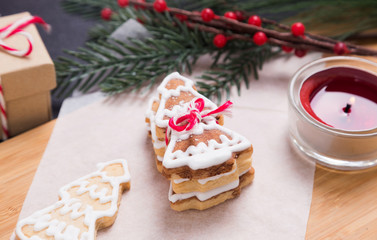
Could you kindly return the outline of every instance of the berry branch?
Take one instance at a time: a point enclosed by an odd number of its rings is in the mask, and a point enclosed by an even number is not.
[[[138,0],[129,0],[128,3],[143,9],[154,10],[161,13],[166,11],[175,16],[183,20],[190,28],[190,22],[196,23],[194,26],[202,30],[217,34],[228,35],[227,40],[236,39],[249,41],[248,37],[244,37],[243,34],[252,34],[254,42],[258,45],[262,45],[267,42],[272,44],[305,51],[310,50],[333,53],[340,55],[345,54],[368,55],[377,56],[377,51],[352,44],[340,42],[320,35],[305,33],[305,28],[303,24],[299,23],[295,23],[290,27],[265,18],[260,18],[257,16],[250,16],[248,23],[239,21],[239,19],[244,19],[242,12],[238,12],[239,18],[235,12],[227,12],[222,16],[218,16],[209,8],[203,9],[202,12],[190,11],[177,8],[169,8],[164,0],[157,0],[153,3],[148,3]],[[275,30],[261,27],[262,23],[270,24],[282,30],[289,31],[291,32],[282,32]]]
[[[345,54],[376,55],[376,52],[353,44],[340,42],[330,38],[305,32],[305,25],[298,23],[288,26],[273,20],[245,13],[249,11],[260,11],[260,4],[265,5],[270,9],[284,11],[275,5],[288,4],[273,0],[267,0],[262,3],[255,1],[241,1],[235,8],[236,0],[225,1],[219,0],[186,1],[189,3],[180,4],[172,0],[149,0],[153,3],[147,3],[143,0],[63,0],[63,6],[68,12],[79,14],[83,17],[101,17],[104,21],[89,32],[91,38],[84,47],[74,51],[67,51],[68,57],[61,57],[55,63],[58,79],[58,87],[54,92],[54,96],[68,97],[74,90],[85,92],[98,85],[105,93],[116,93],[150,87],[162,79],[160,77],[173,71],[190,73],[197,60],[204,55],[209,56],[210,66],[197,83],[198,90],[208,97],[216,97],[219,101],[225,92],[228,97],[232,88],[236,88],[239,95],[244,84],[248,88],[251,79],[258,79],[258,74],[265,62],[281,53],[279,45],[284,52],[292,52],[299,57],[305,56],[308,50]],[[110,35],[129,19],[135,19],[142,23],[151,36],[147,38],[132,38],[127,41],[116,41]],[[342,34],[346,36],[371,28],[374,17],[368,14],[369,25],[362,26]],[[302,1],[298,3],[289,3],[289,10],[295,9],[301,11],[302,5],[319,6],[322,2],[316,4]],[[367,3],[370,12],[377,8],[377,4]],[[225,13],[222,17],[214,13]],[[245,12],[237,11],[237,8],[245,10]],[[181,10],[181,6],[190,11]],[[357,0],[350,0],[355,5]],[[364,6],[360,1],[357,5]],[[353,9],[348,3],[348,9]],[[336,10],[343,11],[336,6]]]
[[[245,35],[236,33],[230,36],[222,35],[223,30],[190,21],[184,16],[172,15],[165,10],[163,14],[156,10],[140,9],[144,6],[130,7],[124,7],[130,4],[127,0],[118,1],[117,13],[110,11],[110,18],[107,11],[98,10],[104,20],[108,19],[91,31],[93,38],[87,42],[85,47],[77,50],[67,52],[71,57],[60,58],[55,63],[58,79],[58,87],[54,92],[55,97],[67,97],[75,90],[86,92],[95,86],[99,86],[102,91],[112,94],[144,88],[149,88],[161,79],[160,77],[173,71],[191,73],[191,69],[199,58],[205,55],[210,56],[212,66],[199,78],[204,79],[197,82],[199,92],[208,97],[215,97],[219,102],[225,92],[229,98],[230,90],[235,87],[240,95],[242,84],[249,86],[250,74],[258,80],[258,73],[266,61],[280,53],[280,50],[269,45],[257,46],[252,39]],[[111,33],[130,18],[141,21],[151,36],[145,39],[130,39],[130,42],[120,42],[111,38]],[[164,4],[156,7],[164,9]]]

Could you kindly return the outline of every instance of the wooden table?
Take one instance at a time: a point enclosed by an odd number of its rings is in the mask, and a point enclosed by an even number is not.
[[[37,128],[20,135],[2,143],[0,143],[0,239],[8,240],[15,227],[20,212],[27,193],[35,173],[46,147],[56,121],[52,121]]]
[[[307,228],[307,239],[377,239],[377,171],[376,169],[354,174],[345,174],[328,171],[318,167],[317,166],[315,176],[313,194],[311,208]],[[49,139],[56,121],[52,121],[35,129],[0,144],[0,239],[8,239],[14,229],[26,195]]]

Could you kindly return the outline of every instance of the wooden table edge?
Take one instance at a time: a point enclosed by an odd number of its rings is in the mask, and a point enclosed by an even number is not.
[[[26,196],[42,157],[46,148],[56,122],[56,120],[52,120],[36,128],[8,140],[4,142],[0,143],[0,187],[0,239],[9,239],[15,227]]]

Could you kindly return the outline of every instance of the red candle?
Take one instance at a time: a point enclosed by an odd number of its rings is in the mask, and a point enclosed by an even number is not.
[[[300,93],[300,98],[303,108],[316,120],[331,127],[344,130],[359,131],[367,130],[377,128],[377,76],[365,71],[356,68],[344,67],[333,67],[315,73],[306,79],[301,88]]]

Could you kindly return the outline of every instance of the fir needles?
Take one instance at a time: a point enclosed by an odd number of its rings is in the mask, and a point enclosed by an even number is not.
[[[240,94],[241,84],[248,86],[248,77],[250,73],[256,77],[264,62],[279,51],[273,50],[269,46],[257,47],[252,42],[234,41],[222,50],[213,46],[213,34],[201,31],[197,28],[190,28],[168,13],[160,14],[153,11],[138,11],[133,8],[120,9],[117,16],[113,17],[111,21],[107,22],[91,31],[92,40],[88,41],[84,47],[74,51],[67,51],[71,58],[60,58],[55,62],[58,75],[58,87],[54,94],[59,97],[69,96],[75,89],[86,92],[99,84],[102,91],[112,94],[151,87],[164,75],[174,71],[185,72],[190,74],[193,66],[201,55],[209,54],[212,58],[212,68],[202,76],[203,81],[198,82],[199,90],[208,97],[216,96],[220,100],[223,92],[229,93],[231,88],[235,86]],[[126,42],[114,40],[110,36],[111,32],[131,18],[141,20],[151,36],[145,39],[130,39]]]

